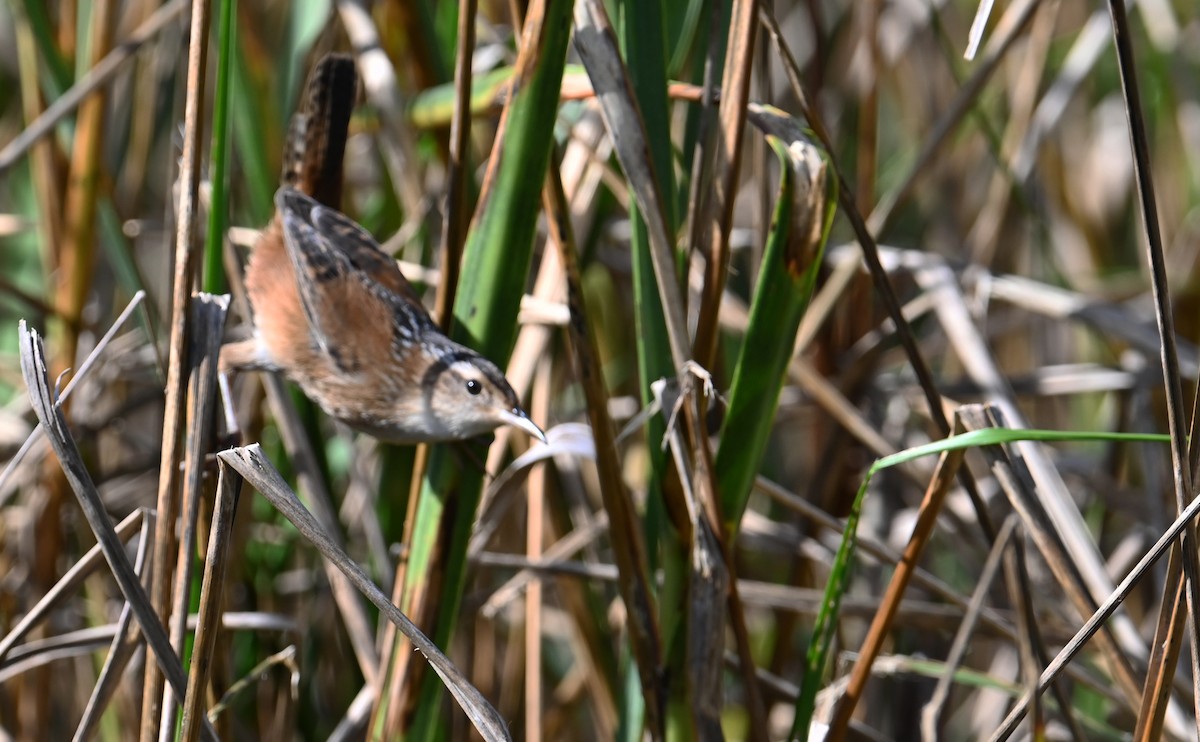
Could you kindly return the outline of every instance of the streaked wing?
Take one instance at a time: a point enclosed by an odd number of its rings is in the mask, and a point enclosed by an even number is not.
[[[276,193],[276,204],[289,257],[295,269],[300,302],[313,339],[321,350],[345,372],[358,372],[367,362],[370,353],[390,349],[397,330],[414,334],[430,320],[396,265],[379,250],[373,237],[356,223],[335,210],[322,206],[308,196],[291,189],[282,189]],[[343,342],[350,337],[362,340],[357,344]]]
[[[312,210],[311,220],[314,227],[344,253],[355,269],[365,274],[368,278],[424,311],[420,299],[400,270],[395,261],[383,252],[371,234],[340,212],[329,208],[317,207]]]

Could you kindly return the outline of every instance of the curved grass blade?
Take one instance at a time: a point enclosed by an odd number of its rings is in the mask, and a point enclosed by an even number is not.
[[[773,425],[774,417],[799,325],[815,288],[829,225],[832,221],[832,206],[825,206],[825,167],[816,148],[806,140],[798,123],[782,114],[759,111],[760,117],[770,116],[770,124],[767,139],[782,164],[780,182],[760,275],[751,306],[749,322],[732,381],[728,407],[715,464],[723,516],[728,533],[735,534],[763,458]]]
[[[816,695],[827,664],[842,597],[848,585],[848,569],[856,543],[856,529],[864,497],[873,476],[881,470],[923,457],[970,448],[1026,441],[1057,442],[1075,441],[1171,442],[1170,435],[1089,431],[1065,431],[1030,429],[987,428],[957,435],[905,450],[876,460],[870,468],[856,495],[834,563],[813,631],[800,692],[797,698],[795,719],[789,739],[806,739],[812,718]],[[1115,608],[1116,601],[1110,597],[1097,615],[1101,620]],[[1049,669],[1042,676],[1039,690],[1045,687],[1054,676]],[[1128,593],[1127,578],[1114,596]],[[1074,640],[1067,646],[1077,652],[1082,643]],[[1094,618],[1083,628],[1093,630],[1099,621]],[[1162,555],[1157,546],[1149,553]],[[1159,543],[1170,543],[1165,534]],[[1065,648],[1055,664],[1068,652]],[[1009,716],[1019,718],[1015,709]]]
[[[509,736],[503,719],[479,692],[461,673],[441,650],[370,581],[366,574],[322,527],[317,520],[303,505],[263,454],[258,444],[219,452],[218,458],[240,474],[277,508],[331,562],[405,635],[428,661],[485,740],[508,740]]]

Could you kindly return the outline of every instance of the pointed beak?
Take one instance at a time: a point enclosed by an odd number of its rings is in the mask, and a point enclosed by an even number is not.
[[[549,443],[544,433],[527,415],[523,410],[518,407],[514,407],[511,411],[502,411],[500,416],[504,423],[525,431],[531,436],[539,440],[544,443]]]

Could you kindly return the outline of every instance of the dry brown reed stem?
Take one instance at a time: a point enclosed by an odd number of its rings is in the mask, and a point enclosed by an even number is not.
[[[475,31],[477,0],[459,0],[458,27],[454,77],[455,101],[451,126],[446,178],[446,195],[439,262],[441,273],[434,313],[444,332],[449,331],[463,243],[469,217],[465,194],[465,187],[470,170],[467,162],[471,117],[470,97],[472,78],[472,58],[475,48]]]
[[[693,218],[700,220],[696,243],[690,247],[700,252],[706,259],[704,288],[702,292],[693,350],[694,357],[705,369],[712,368],[715,358],[719,308],[727,277],[729,260],[728,239],[732,224],[734,202],[738,188],[742,151],[741,144],[745,125],[758,23],[759,0],[735,0],[732,5],[718,117],[719,121],[710,190],[704,192]]]
[[[181,520],[181,530],[176,559],[173,603],[174,607],[169,625],[173,648],[182,658],[185,649],[186,623],[192,592],[193,570],[197,548],[201,500],[207,455],[213,445],[212,426],[217,398],[216,378],[217,366],[230,299],[228,295],[218,296],[201,293],[193,296],[190,308],[192,315],[189,354],[189,367],[187,429],[185,442]],[[175,699],[169,688],[164,690],[163,711],[164,726],[175,728]]]
[[[543,740],[543,711],[542,704],[544,677],[542,669],[543,611],[543,585],[539,580],[529,584],[525,597],[524,676],[524,714],[526,740]],[[541,558],[548,524],[545,510],[548,485],[547,468],[543,465],[530,473],[527,498],[525,547],[527,556],[533,561]],[[531,414],[534,419],[546,420],[549,414],[552,393],[553,365],[546,356],[538,366],[531,403]]]
[[[176,543],[175,532],[180,507],[179,476],[182,463],[190,315],[189,306],[196,269],[194,238],[201,167],[200,161],[204,126],[205,79],[210,16],[208,2],[197,2],[192,5],[184,126],[184,141],[179,174],[180,191],[176,214],[175,255],[163,431],[157,500],[157,522],[151,570],[150,596],[155,613],[162,618],[169,615]],[[164,687],[162,674],[154,663],[147,663],[143,686],[140,742],[153,742],[164,729],[160,724]],[[184,690],[181,686],[178,691],[182,697]]]
[[[200,608],[191,661],[187,694],[183,707],[181,739],[185,742],[195,742],[204,717],[203,704],[207,696],[209,673],[214,654],[222,609],[226,571],[233,545],[232,526],[243,482],[243,478],[224,461],[220,461],[215,503],[210,530],[200,597]]]
[[[1200,471],[1200,441],[1195,440],[1200,431],[1200,393],[1195,396],[1190,427],[1186,427],[1181,377],[1175,340],[1174,319],[1152,173],[1147,130],[1142,109],[1129,25],[1124,2],[1120,0],[1109,0],[1112,28],[1129,130],[1135,177],[1146,238],[1147,261],[1150,267],[1152,291],[1161,344],[1160,357],[1164,379],[1167,418],[1171,441],[1173,476],[1177,513],[1181,513],[1195,493],[1194,480]],[[1163,601],[1161,611],[1174,610],[1174,622],[1187,632],[1190,643],[1191,673],[1193,684],[1193,716],[1196,734],[1200,737],[1200,570],[1195,529],[1186,529],[1183,534],[1180,553],[1185,583],[1186,604]],[[1160,716],[1166,714],[1166,703],[1153,705],[1152,712]],[[1162,659],[1177,659],[1177,652],[1165,652]],[[1161,670],[1165,674],[1174,675],[1174,664]],[[1167,642],[1167,636],[1156,635],[1155,642]],[[1159,627],[1166,629],[1164,621]]]
[[[893,575],[860,649],[844,695],[836,706],[826,739],[830,742],[840,742],[845,739],[851,716],[870,676],[872,666],[882,647],[923,550],[932,534],[944,498],[954,483],[965,453],[964,448],[945,452],[941,455],[919,508],[917,519],[907,545]],[[961,426],[956,419],[955,430],[961,432]]]
[[[1144,686],[1133,737],[1138,742],[1151,742],[1162,738],[1166,710],[1169,706],[1172,684],[1185,632],[1176,618],[1185,607],[1184,585],[1182,577],[1181,545],[1177,545],[1170,553],[1162,588],[1163,601],[1161,605],[1155,632],[1155,640],[1151,645],[1151,654],[1147,664],[1148,670]]]
[[[552,157],[543,194],[543,204],[551,241],[556,244],[567,285],[567,300],[571,315],[568,336],[575,362],[576,371],[586,399],[586,408],[594,440],[601,495],[611,523],[610,538],[621,578],[619,585],[630,617],[630,633],[646,705],[646,725],[653,738],[664,734],[666,700],[661,675],[663,657],[657,607],[650,578],[648,556],[636,507],[622,477],[621,461],[615,445],[615,430],[608,412],[608,402],[596,339],[585,307],[575,241],[570,222],[570,209],[562,186],[557,158]]]

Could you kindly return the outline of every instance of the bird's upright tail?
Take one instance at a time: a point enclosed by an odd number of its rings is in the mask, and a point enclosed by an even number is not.
[[[309,77],[305,100],[291,122],[284,158],[282,184],[311,196],[322,204],[340,209],[343,175],[343,161],[350,119],[357,96],[357,75],[353,58],[345,54],[330,54],[321,59]]]

